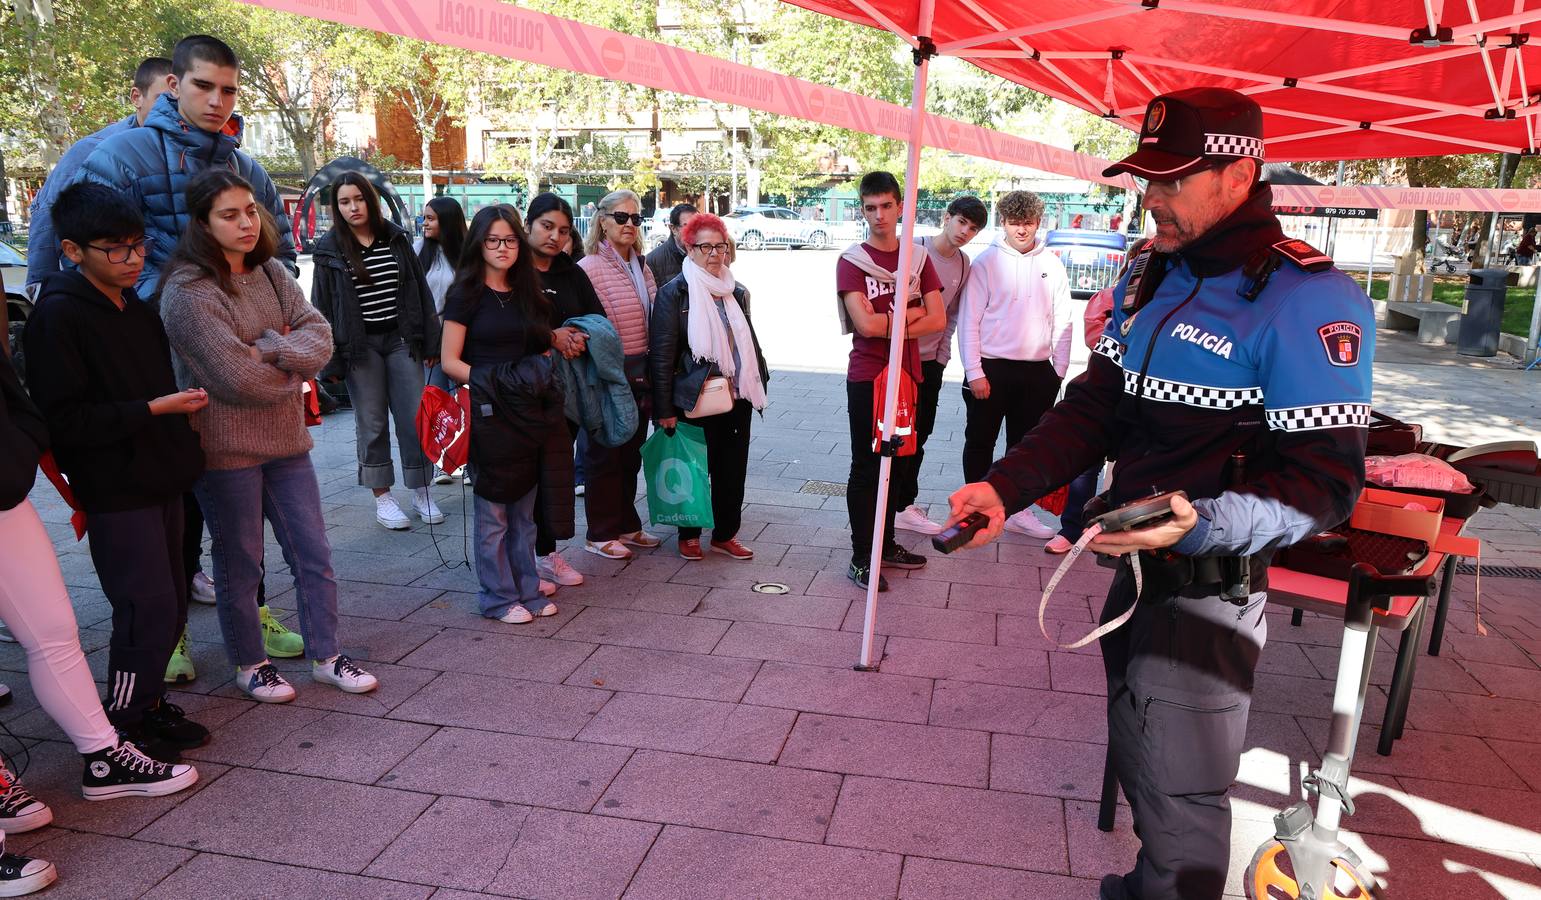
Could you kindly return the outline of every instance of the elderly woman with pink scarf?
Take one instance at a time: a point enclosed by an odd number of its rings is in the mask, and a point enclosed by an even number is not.
[[[747,468],[752,410],[764,410],[769,372],[749,319],[749,292],[735,280],[729,266],[731,250],[725,224],[715,215],[703,213],[690,218],[680,235],[686,254],[681,274],[658,289],[650,320],[649,359],[654,417],[660,428],[674,429],[681,414],[702,428],[706,439],[714,524],[709,549],[738,560],[751,560],[755,553],[736,539],[740,524]],[[686,560],[701,560],[700,528],[679,529],[679,555]]]

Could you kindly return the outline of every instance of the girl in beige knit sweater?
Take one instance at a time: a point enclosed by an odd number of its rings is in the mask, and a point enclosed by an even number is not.
[[[249,183],[227,170],[209,169],[187,187],[187,209],[192,220],[173,257],[162,290],[162,314],[175,356],[179,383],[207,389],[210,404],[191,419],[202,440],[208,469],[194,487],[211,535],[217,606],[227,651],[240,689],[261,702],[287,702],[296,692],[267,658],[256,601],[263,551],[264,517],[269,521],[295,579],[299,623],[315,680],[355,694],[376,689],[378,681],[338,651],[336,587],[315,472],[308,453],[313,445],[303,421],[301,386],[331,358],[332,336],[326,321],[306,302],[297,284],[272,256],[277,243],[273,219],[254,199]]]

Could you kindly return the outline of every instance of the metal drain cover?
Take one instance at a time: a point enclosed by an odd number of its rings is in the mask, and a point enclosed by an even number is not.
[[[835,497],[847,495],[847,484],[815,480],[809,480],[799,489],[800,493]]]
[[[789,593],[790,588],[786,584],[774,582],[761,582],[753,584],[752,589],[757,593],[778,595]]]
[[[1518,578],[1532,580],[1541,580],[1541,568],[1517,566],[1491,565],[1485,565],[1480,568],[1480,573],[1488,576]],[[1475,565],[1468,563],[1461,563],[1456,566],[1457,574],[1470,575],[1477,574],[1479,570]]]

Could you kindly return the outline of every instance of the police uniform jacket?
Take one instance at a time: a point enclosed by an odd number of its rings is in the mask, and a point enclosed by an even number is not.
[[[1151,255],[1140,278],[1160,279],[1138,309],[1130,286],[1140,265],[1132,266],[1115,289],[1113,318],[1094,349],[1087,371],[1069,385],[1065,398],[986,476],[1012,513],[1108,457],[1116,461],[1108,500],[1116,506],[1155,492],[1183,489],[1195,501],[1199,522],[1173,550],[1189,556],[1252,555],[1253,590],[1262,590],[1271,552],[1346,520],[1364,484],[1364,455],[1370,411],[1374,329],[1372,304],[1356,284],[1303,242],[1286,240],[1271,210],[1271,190],[1263,183],[1238,210],[1188,247],[1171,256]],[[1243,472],[1233,472],[1233,453],[1245,454]]]

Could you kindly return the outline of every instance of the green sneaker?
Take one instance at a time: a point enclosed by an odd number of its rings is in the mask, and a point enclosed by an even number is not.
[[[272,615],[266,605],[259,607],[260,623],[263,631],[265,650],[269,656],[281,658],[295,658],[303,656],[305,651],[302,636],[289,630]]]
[[[165,683],[177,683],[190,682],[196,678],[196,670],[188,651],[188,641],[187,632],[185,628],[168,662],[164,678]]]

